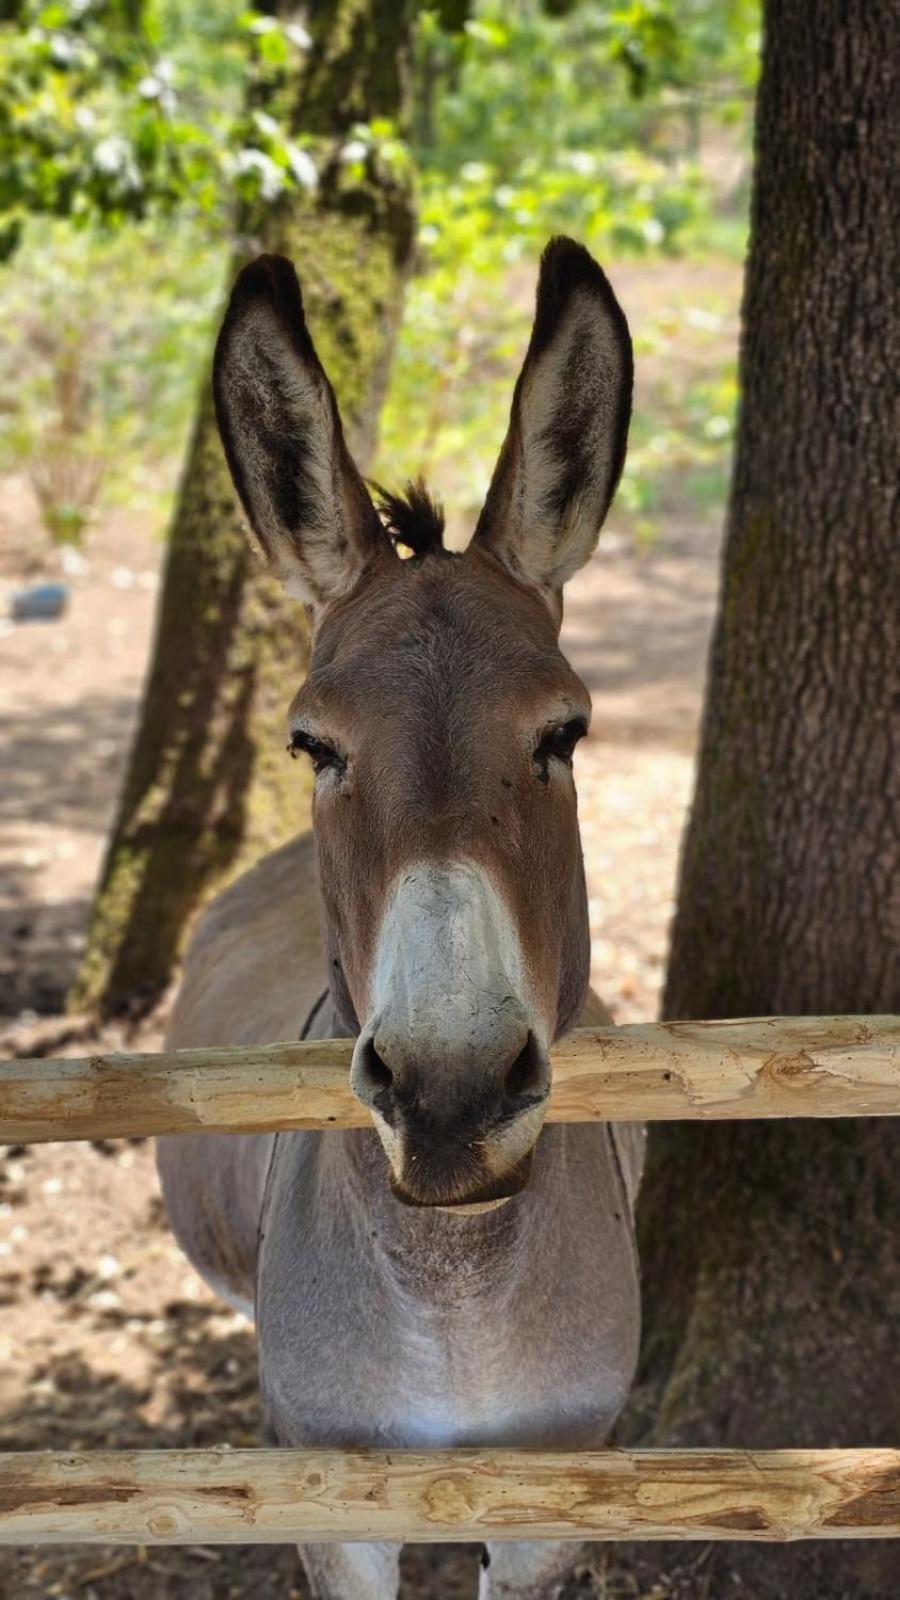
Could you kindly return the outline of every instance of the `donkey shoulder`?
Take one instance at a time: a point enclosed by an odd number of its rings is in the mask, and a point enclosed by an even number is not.
[[[167,1036],[172,1047],[252,1044],[297,1037],[312,1006],[326,986],[326,966],[319,925],[317,877],[312,833],[304,833],[269,854],[216,897],[200,920],[189,947],[180,988]]]

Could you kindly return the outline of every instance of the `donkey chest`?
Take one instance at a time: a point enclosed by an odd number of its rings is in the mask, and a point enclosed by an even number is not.
[[[325,1292],[319,1283],[314,1303],[299,1304],[289,1341],[268,1338],[264,1313],[261,1328],[261,1370],[278,1437],[294,1443],[427,1447],[490,1443],[507,1444],[599,1443],[608,1432],[626,1396],[636,1353],[636,1318],[620,1298],[604,1308],[590,1295],[582,1308],[546,1301],[542,1314],[483,1302],[455,1309],[412,1302],[399,1311],[392,1297],[369,1292],[366,1316],[349,1314],[345,1298]]]
[[[491,1443],[534,1444],[560,1442],[573,1432],[599,1440],[609,1429],[627,1390],[630,1361],[626,1343],[618,1339],[615,1350],[598,1338],[588,1319],[546,1317],[542,1330],[546,1344],[527,1338],[527,1319],[482,1306],[451,1314],[431,1308],[410,1314],[398,1331],[396,1358],[380,1367],[376,1386],[383,1396],[384,1414],[390,1434],[405,1445],[427,1447]]]
[[[328,1209],[320,1204],[307,1214],[307,1227],[287,1238],[287,1213],[270,1218],[260,1274],[258,1310],[261,1368],[269,1413],[284,1442],[424,1447],[484,1443],[598,1443],[608,1431],[627,1393],[637,1349],[638,1305],[630,1222],[617,1199],[592,1182],[578,1195],[587,1209],[580,1226],[565,1226],[547,1249],[535,1247],[528,1229],[508,1250],[459,1249],[446,1258],[434,1250],[398,1262],[367,1229],[349,1232],[326,1224]]]

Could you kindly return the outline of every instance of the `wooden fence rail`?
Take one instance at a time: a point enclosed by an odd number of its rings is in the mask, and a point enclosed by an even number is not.
[[[507,1450],[374,1451],[258,1450],[0,1454],[0,1543],[272,1543],[354,1539],[421,1540],[564,1538],[586,1540],[900,1538],[900,1451],[891,1449],[548,1452]],[[684,1023],[577,1031],[555,1048],[550,1117],[556,1121],[726,1119],[900,1115],[900,1018],[869,1016]],[[8,1062],[0,1065],[0,1142],[30,1142],[207,1130],[240,1131],[359,1126],[368,1120],[348,1090],[349,1041],[330,1041],[243,1048]]]
[[[550,1120],[569,1122],[596,1120],[681,1120],[900,1115],[900,1018],[893,1016],[841,1016],[658,1024],[575,1031],[554,1048]],[[369,1119],[348,1088],[351,1041],[328,1040],[226,1049],[190,1050],[147,1055],[97,1055],[86,1058],[16,1060],[0,1063],[0,1142],[32,1142],[199,1131],[256,1131],[365,1125]]]
[[[511,1539],[789,1541],[802,1539],[900,1537],[900,1450],[671,1451],[562,1453],[512,1450],[400,1451],[258,1450],[0,1454],[0,1543],[272,1543],[356,1539],[425,1541]]]

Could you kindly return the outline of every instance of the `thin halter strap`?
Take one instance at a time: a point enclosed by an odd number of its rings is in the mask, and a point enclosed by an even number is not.
[[[301,1042],[305,1040],[309,1037],[309,1033],[322,1007],[330,995],[330,991],[327,987],[316,1000],[309,1012],[299,1035],[299,1039]]]

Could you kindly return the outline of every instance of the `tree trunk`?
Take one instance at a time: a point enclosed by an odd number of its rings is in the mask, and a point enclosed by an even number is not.
[[[900,668],[896,384],[898,340],[896,17],[886,0],[768,0],[757,114],[755,188],[743,315],[742,400],[718,622],[712,648],[695,798],[685,842],[664,1010],[668,1019],[897,1010],[900,805],[896,695]],[[641,1221],[646,1301],[644,1354],[628,1436],[682,1444],[766,1447],[897,1444],[900,1439],[900,1138],[890,1121],[663,1127],[653,1132]],[[887,1599],[900,1593],[900,1549],[878,1542],[853,1546],[721,1547],[677,1593],[730,1596],[736,1574],[744,1600]],[[663,1552],[670,1574],[680,1557]]]
[[[283,721],[307,660],[307,626],[302,607],[285,599],[249,546],[218,439],[207,374],[174,516],[147,689],[120,809],[92,911],[86,953],[70,1004],[102,1015],[152,1006],[171,976],[190,916],[227,873],[296,832],[308,819],[309,788],[284,756]],[[407,110],[406,63],[415,4],[408,0],[322,0],[311,9],[313,44],[297,95],[296,128],[320,140],[320,186],[314,198],[298,190],[263,216],[233,266],[260,249],[283,251],[298,264],[311,331],[338,395],[351,446],[364,471],[370,457],[414,243],[414,208],[409,178],[391,171],[376,152],[367,158],[363,177],[338,155],[355,123],[380,118],[403,122]]]

